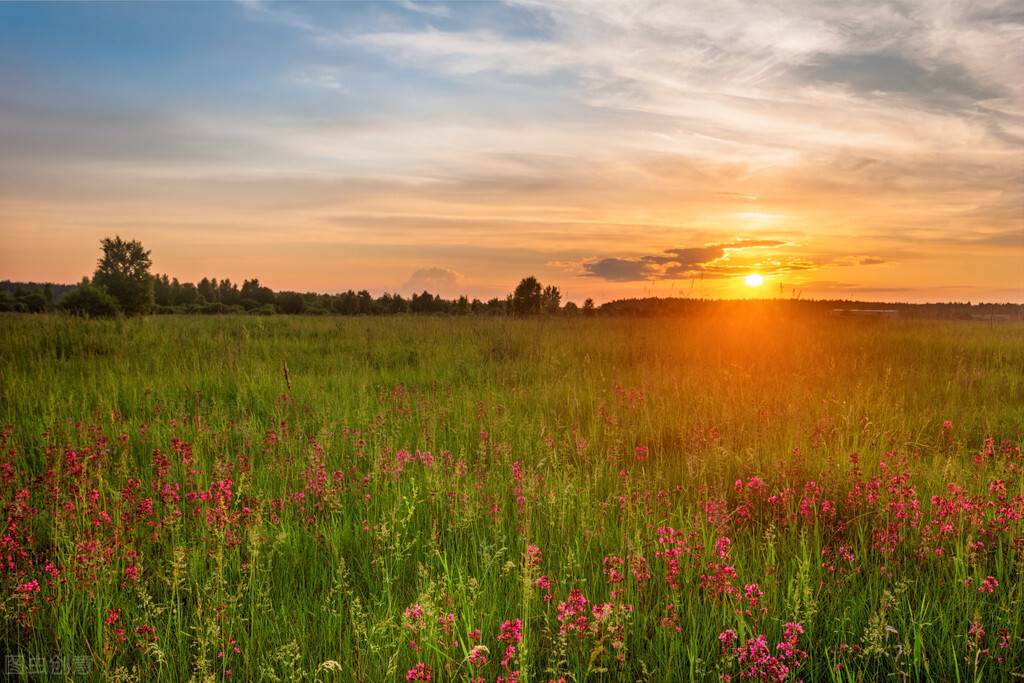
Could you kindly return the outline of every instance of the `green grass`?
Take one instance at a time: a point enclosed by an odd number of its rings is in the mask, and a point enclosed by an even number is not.
[[[789,675],[807,680],[1011,680],[1024,666],[1024,487],[1020,451],[1024,429],[1024,326],[1015,323],[861,320],[803,317],[766,305],[730,316],[671,320],[451,318],[163,317],[93,322],[54,316],[0,316],[0,422],[9,427],[0,452],[1,494],[9,531],[3,550],[1,650],[21,657],[88,656],[86,680],[180,681],[190,679],[277,680],[397,680],[422,661],[439,681],[520,674],[520,680],[713,680],[751,668],[722,647],[718,635],[732,628],[743,643],[763,633],[773,654],[789,621],[803,625],[798,647],[808,654]],[[588,599],[586,633],[561,633],[557,607],[577,587]],[[667,579],[659,526],[689,537],[673,588]],[[506,670],[500,624],[522,618],[522,637]],[[733,566],[736,576],[720,596],[707,583],[715,564]],[[470,666],[471,630],[480,629],[488,664]],[[224,480],[231,480],[231,497],[189,499]],[[959,500],[959,512],[941,519],[932,496]],[[742,599],[743,586],[756,583],[763,595],[754,607]],[[552,580],[550,603],[533,583],[541,574]],[[417,604],[424,614],[414,625],[402,613]],[[528,544],[541,550],[540,566],[529,566]],[[732,539],[724,558],[714,551],[718,537]],[[618,557],[625,581],[607,583]],[[602,620],[590,611],[601,602],[614,605]],[[174,439],[191,446],[193,465],[186,462]],[[999,582],[990,594],[977,589],[989,575]],[[651,579],[629,572],[642,557]],[[990,436],[996,452],[975,462]],[[855,559],[831,561],[842,545]],[[430,467],[415,458],[419,451],[433,454]],[[156,642],[135,629],[155,626]],[[25,673],[25,680],[65,678]],[[414,456],[401,469],[399,450]],[[967,635],[974,622],[986,635]]]

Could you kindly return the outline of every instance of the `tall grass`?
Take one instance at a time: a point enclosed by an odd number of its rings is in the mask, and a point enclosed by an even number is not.
[[[720,678],[1009,680],[1024,667],[1022,432],[1024,428],[1024,325],[804,317],[765,308],[735,315],[671,320],[222,317],[167,317],[95,322],[44,316],[0,317],[0,420],[7,425],[0,462],[7,531],[1,548],[2,650],[17,657],[87,657],[85,680],[390,680],[429,675],[435,680],[716,680]],[[65,679],[63,674],[25,672],[25,679]]]

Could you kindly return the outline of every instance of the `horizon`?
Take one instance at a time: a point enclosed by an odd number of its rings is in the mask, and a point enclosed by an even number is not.
[[[644,295],[629,296],[599,300],[584,294],[576,299],[565,299],[561,305],[572,303],[580,307],[587,298],[593,299],[595,306],[619,302],[652,300],[715,303],[721,302],[726,303],[738,302],[753,303],[779,302],[820,303],[840,303],[882,305],[917,306],[1024,306],[1024,303],[1011,301],[963,300],[931,300],[910,302],[906,301],[877,299],[858,299],[837,297],[815,298],[805,298],[798,292],[791,295],[734,297],[728,298],[716,298],[689,296],[682,294],[668,296]],[[430,290],[413,291],[406,293],[384,289],[375,290],[358,287],[325,291],[276,289],[271,287],[275,294],[295,292],[306,295],[335,296],[366,291],[375,298],[398,295],[405,298],[426,293],[452,301],[465,297],[472,302],[478,300],[485,304],[488,300],[464,292],[446,297]],[[40,287],[53,286],[75,288],[79,283],[28,281],[16,281],[6,278],[0,281],[0,285]],[[178,280],[182,284],[196,284],[203,279],[219,282],[218,278],[210,275],[195,281],[183,281],[168,273],[153,273],[154,277],[168,276],[172,280]],[[245,280],[254,279],[267,286],[259,277],[230,282],[238,288]],[[513,287],[505,295],[490,298],[501,300],[512,296]],[[558,286],[558,282],[542,282],[543,285],[551,284]]]
[[[559,286],[566,301],[668,297],[714,299],[806,299],[876,303],[1024,303],[1024,185],[1020,163],[1024,139],[1024,14],[1011,3],[933,5],[928,2],[836,7],[802,3],[788,12],[744,2],[690,5],[559,3],[394,3],[308,4],[241,2],[210,4],[1,4],[0,13],[0,195],[0,280],[74,284],[94,270],[101,238],[117,234],[140,241],[152,252],[153,270],[182,280],[256,278],[276,291],[335,293],[350,290],[503,298],[526,274]]]

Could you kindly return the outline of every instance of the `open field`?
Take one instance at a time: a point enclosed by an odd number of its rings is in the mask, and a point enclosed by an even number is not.
[[[561,680],[881,680],[1013,680],[1024,668],[1024,324],[804,318],[764,304],[730,316],[670,320],[451,318],[164,317],[92,322],[54,316],[0,316],[0,492],[7,529],[0,543],[1,649],[25,665],[59,656],[85,680]],[[64,674],[24,673],[25,680],[64,680]]]

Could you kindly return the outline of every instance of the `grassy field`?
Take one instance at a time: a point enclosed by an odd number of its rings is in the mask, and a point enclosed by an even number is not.
[[[0,492],[6,525],[0,545],[1,650],[25,680],[286,680],[568,680],[1016,680],[1024,668],[1024,328],[1021,324],[804,318],[767,304],[724,316],[674,320],[224,317],[168,317],[97,321],[30,315],[0,317]]]

